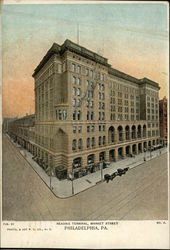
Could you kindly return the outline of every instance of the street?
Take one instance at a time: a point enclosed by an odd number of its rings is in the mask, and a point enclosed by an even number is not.
[[[3,150],[2,165],[2,186],[3,190],[2,197],[2,216],[3,220],[21,220],[25,221],[34,220],[117,220],[164,220],[168,218],[168,184],[167,161],[167,154],[164,154],[131,170],[121,177],[117,177],[112,181],[108,183],[104,182],[97,185],[72,197],[64,199],[57,198],[50,190],[19,152],[17,148],[11,143],[5,135],[3,135],[2,150]]]

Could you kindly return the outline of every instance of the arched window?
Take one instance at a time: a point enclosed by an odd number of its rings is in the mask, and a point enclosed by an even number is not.
[[[76,111],[73,111],[73,120],[76,120]]]
[[[76,140],[74,138],[72,145],[72,150],[75,151],[76,149]]]
[[[73,96],[77,95],[76,94],[76,89],[77,88],[73,87],[72,92],[73,92]]]
[[[87,112],[87,120],[89,120],[90,116],[90,114],[88,110]]]
[[[81,149],[82,149],[82,139],[79,139],[78,144],[78,148]]]
[[[77,90],[77,95],[80,96],[81,94],[81,89],[79,87]]]
[[[87,148],[91,147],[90,146],[90,138],[87,138]]]
[[[92,147],[96,146],[95,145],[95,139],[96,138],[92,137]]]
[[[76,99],[73,99],[73,107],[76,107]]]
[[[62,110],[59,110],[59,120],[62,120]]]
[[[81,118],[81,111],[79,110],[77,114],[77,117],[79,121]]]
[[[101,136],[99,136],[99,147],[101,144]]]
[[[63,119],[66,120],[67,116],[67,110],[63,110]]]
[[[80,99],[78,99],[77,102],[77,107],[80,107]]]

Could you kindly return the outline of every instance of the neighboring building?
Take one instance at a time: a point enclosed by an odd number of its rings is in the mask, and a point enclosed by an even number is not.
[[[167,141],[168,129],[167,112],[167,104],[168,102],[166,97],[165,97],[161,100],[159,100],[159,108],[160,124],[160,141],[163,145],[167,145]]]
[[[34,156],[45,164],[47,171],[52,168],[54,174],[60,167],[64,167],[68,175],[73,170],[81,175],[85,171],[93,171],[98,167],[98,163],[105,161],[116,161],[132,154],[137,154],[141,152],[146,148],[159,144],[159,88],[159,84],[146,78],[138,79],[112,68],[107,59],[93,52],[70,41],[66,40],[61,46],[55,42],[34,71],[33,75],[35,82],[35,131]]]
[[[2,129],[3,133],[8,133],[8,129],[9,123],[18,118],[5,117],[4,119],[3,117]]]
[[[34,140],[35,135],[34,129],[35,131],[35,115],[33,114],[31,115],[27,115],[21,118],[13,120],[8,124],[8,131],[9,135],[13,138],[15,142],[17,142],[23,147],[32,153],[35,151]]]

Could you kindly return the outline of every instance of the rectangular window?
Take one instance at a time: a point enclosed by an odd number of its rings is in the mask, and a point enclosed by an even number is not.
[[[87,126],[87,132],[90,132],[90,126]]]
[[[72,64],[72,71],[75,72],[76,72],[76,65],[74,64]]]
[[[92,125],[91,130],[93,133],[95,131],[95,127],[96,126]]]
[[[73,133],[76,133],[76,126],[73,126]]]
[[[90,77],[94,78],[93,77],[93,70],[90,70]]]
[[[76,84],[76,77],[74,75],[72,79],[73,84]]]
[[[81,85],[81,79],[79,77],[77,80],[78,85]]]
[[[77,90],[77,95],[80,96],[81,95],[81,91],[79,87]]]
[[[78,73],[81,74],[81,67],[82,66],[78,65]]]

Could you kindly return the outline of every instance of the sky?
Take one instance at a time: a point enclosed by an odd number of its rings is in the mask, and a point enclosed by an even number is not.
[[[119,4],[107,3],[99,3],[91,4],[88,2],[85,4],[60,4],[5,4],[1,6],[2,32],[2,111],[3,117],[7,117],[22,116],[26,114],[34,113],[34,80],[32,77],[34,70],[50,47],[55,42],[61,45],[67,38],[77,43],[77,28],[79,24],[79,44],[106,57],[113,68],[117,69],[138,78],[147,77],[159,83],[161,88],[160,93],[160,98],[168,95],[168,54],[168,28],[167,5],[165,2],[145,3],[123,3]]]

